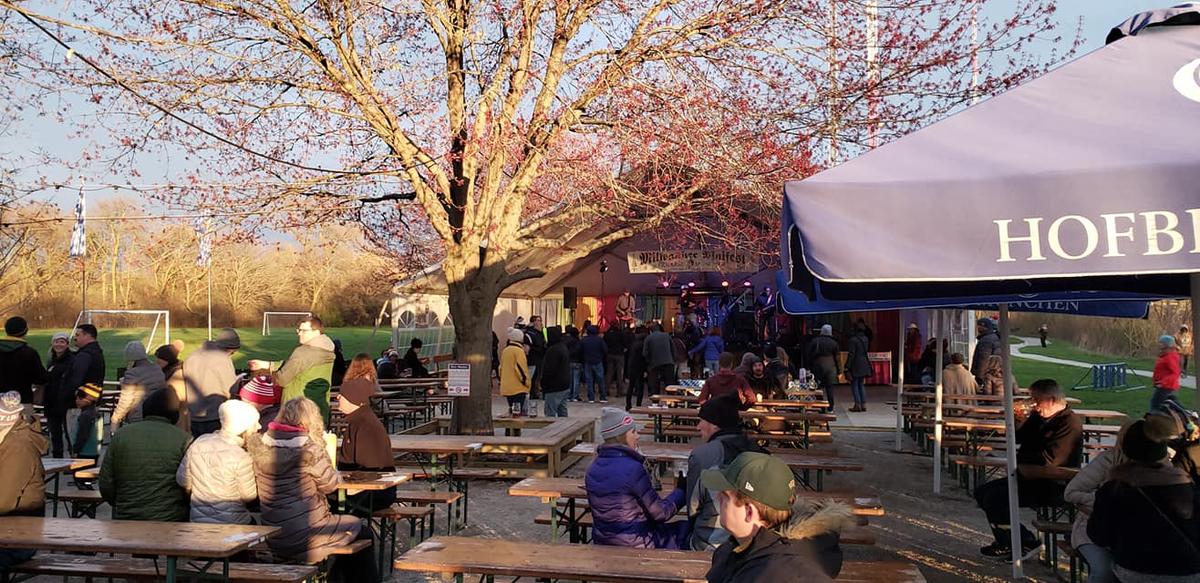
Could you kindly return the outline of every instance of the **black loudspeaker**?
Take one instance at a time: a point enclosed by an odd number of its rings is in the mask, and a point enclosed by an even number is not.
[[[575,310],[577,307],[577,287],[563,287],[563,308],[569,310]]]

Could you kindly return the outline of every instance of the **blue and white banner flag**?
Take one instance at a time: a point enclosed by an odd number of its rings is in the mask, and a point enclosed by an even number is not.
[[[211,265],[212,243],[211,237],[212,235],[209,225],[209,221],[197,219],[195,228],[198,234],[198,254],[196,260],[196,266],[207,267]]]
[[[76,220],[72,232],[70,244],[69,257],[73,258],[86,256],[86,236],[85,213],[86,204],[85,199],[85,192],[83,186],[81,185],[75,209]]]

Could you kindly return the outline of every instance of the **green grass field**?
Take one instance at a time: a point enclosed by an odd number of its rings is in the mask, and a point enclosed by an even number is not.
[[[1146,412],[1152,391],[1150,378],[1139,376],[1129,378],[1133,385],[1141,384],[1142,388],[1131,390],[1097,390],[1087,389],[1071,390],[1071,386],[1088,372],[1088,368],[1049,363],[1016,357],[1011,362],[1019,385],[1026,386],[1040,378],[1053,378],[1066,388],[1069,396],[1079,398],[1083,404],[1079,408],[1114,410],[1123,412],[1133,417],[1139,417]],[[1126,362],[1133,368],[1148,370],[1153,368],[1153,362],[1140,361],[1136,359],[1128,360],[1117,357],[1087,352],[1065,342],[1058,341],[1043,349],[1039,346],[1027,347],[1021,350],[1025,352],[1090,363]],[[1180,389],[1178,397],[1184,405],[1195,408],[1195,390],[1187,387]],[[1079,384],[1089,383],[1091,378],[1084,378]]]
[[[260,328],[243,328],[237,329],[243,346],[234,356],[235,367],[242,369],[248,359],[282,360],[288,356],[297,343],[297,337],[291,325],[273,328],[270,336],[262,336]],[[345,356],[349,359],[359,352],[366,352],[376,357],[390,342],[390,328],[382,328],[372,337],[372,327],[347,327],[343,328],[327,328],[326,333],[333,338],[341,340]],[[107,329],[100,327],[100,342],[105,355],[107,378],[115,381],[117,368],[126,366],[122,356],[124,345],[131,340],[139,340],[145,343],[150,328],[131,328]],[[202,345],[207,338],[207,328],[176,328],[171,330],[171,340],[180,339],[185,342],[183,358]],[[48,351],[51,337],[57,330],[38,329],[30,331],[26,339],[44,356]],[[429,346],[436,342],[437,330],[419,330],[415,335]],[[160,329],[153,346],[146,346],[151,354],[160,345],[165,343]],[[402,333],[401,341],[406,344],[413,335]],[[219,330],[214,329],[214,337]],[[426,350],[426,355],[434,354]]]

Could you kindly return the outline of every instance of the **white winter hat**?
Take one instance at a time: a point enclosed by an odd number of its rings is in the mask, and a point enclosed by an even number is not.
[[[240,435],[248,431],[259,427],[259,413],[257,409],[248,403],[238,400],[227,400],[219,406],[219,415],[222,431],[230,435]]]
[[[525,337],[524,331],[516,328],[510,328],[507,334],[508,340],[514,342],[523,342]]]
[[[821,336],[832,336],[832,327],[829,323],[821,326],[820,331]]]

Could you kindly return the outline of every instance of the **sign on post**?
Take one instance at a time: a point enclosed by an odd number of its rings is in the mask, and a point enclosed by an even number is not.
[[[470,384],[471,368],[469,363],[449,363],[447,384],[449,396],[458,396],[465,397],[470,395]]]

